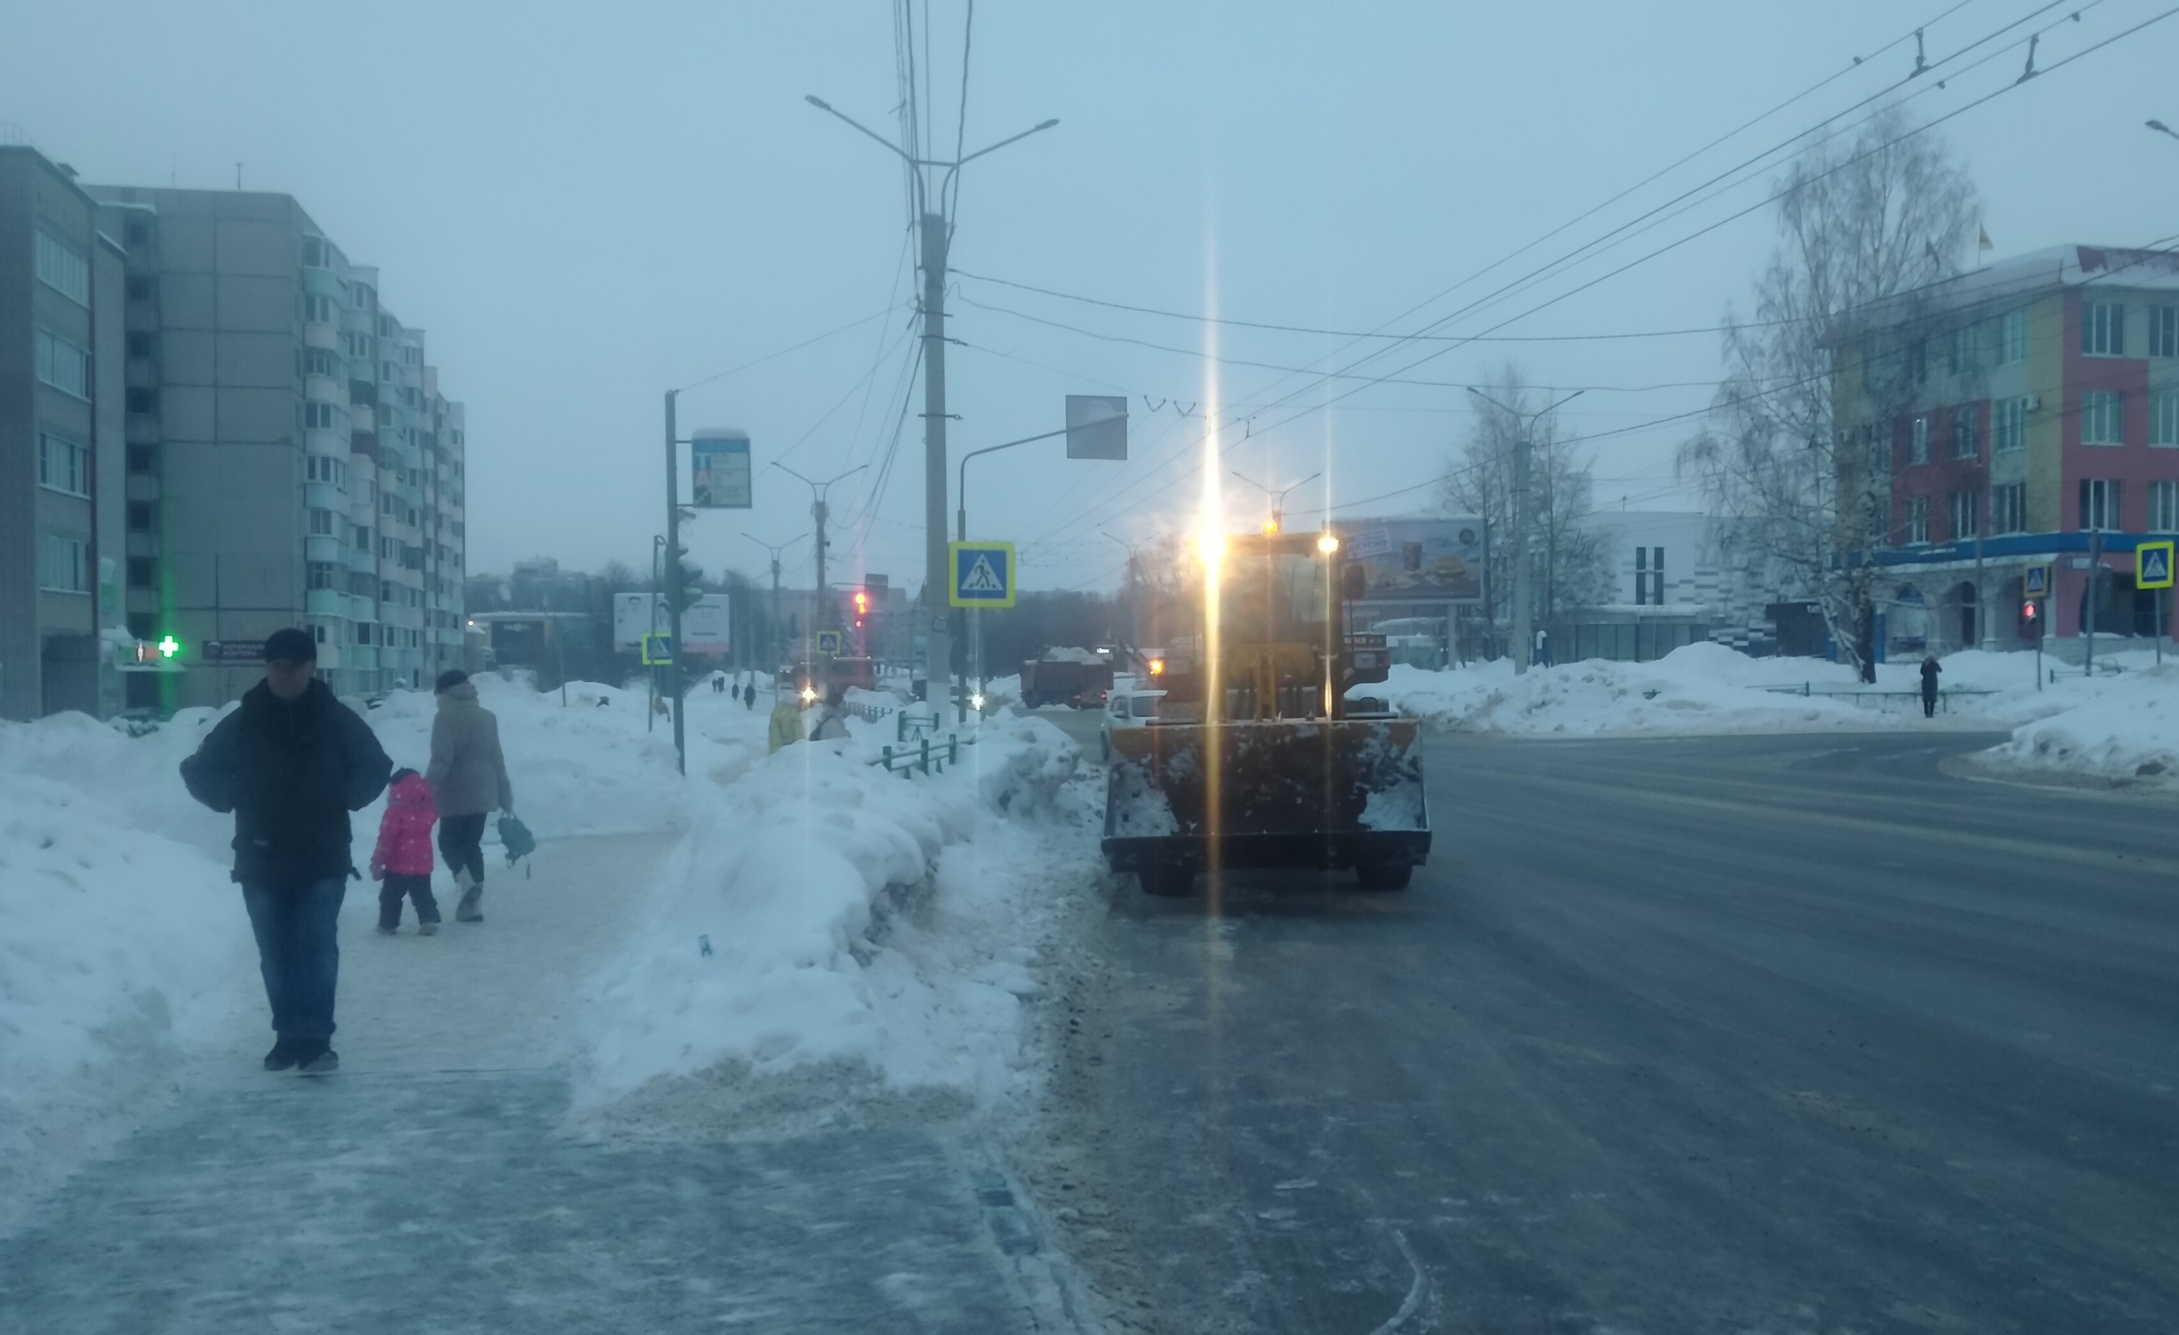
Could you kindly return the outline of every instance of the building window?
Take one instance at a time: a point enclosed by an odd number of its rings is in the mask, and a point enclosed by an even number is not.
[[[313,455],[306,458],[306,475],[310,481],[329,484],[344,490],[347,479],[347,467],[342,461],[333,458]]]
[[[301,298],[302,306],[302,317],[305,323],[314,323],[327,324],[334,323],[337,317],[333,298],[315,294],[306,294]]]
[[[302,352],[304,374],[332,378],[339,378],[341,374],[335,356],[329,349],[309,348]]]
[[[76,303],[89,306],[90,278],[88,261],[83,253],[41,228],[36,229],[35,244],[35,270],[38,278]]]
[[[48,489],[76,496],[88,497],[90,493],[90,462],[88,449],[78,442],[40,430],[38,434],[38,484]]]
[[[144,557],[128,557],[127,562],[127,581],[129,586],[137,588],[152,588],[156,583],[156,568],[154,558]]]
[[[78,398],[89,399],[89,358],[83,349],[40,328],[35,335],[36,374],[39,380],[54,388]]]
[[[1999,400],[1994,407],[1995,424],[1993,445],[1996,452],[2003,452],[2023,448],[2026,443],[2027,402],[2023,396]]]
[[[336,407],[330,403],[308,402],[303,405],[304,413],[304,424],[307,429],[319,429],[330,430],[336,428]]]
[[[317,643],[322,644],[327,643],[327,634],[324,625],[319,623],[311,623],[310,628]]]
[[[126,509],[126,521],[128,529],[135,531],[148,531],[154,527],[154,506],[149,502],[129,502]]]
[[[2179,357],[2179,307],[2154,307],[2149,310],[2148,331],[2148,355],[2152,357]]]
[[[1995,535],[2027,532],[2026,503],[2026,483],[2015,483],[1992,488],[1992,531]]]
[[[1997,361],[2001,365],[2017,364],[2026,360],[2028,348],[2028,312],[2024,308],[2004,313],[1999,322],[1999,345]]]
[[[125,285],[125,295],[130,300],[148,300],[156,293],[156,280],[148,276],[132,276],[127,279]]]
[[[2084,304],[2081,351],[2086,355],[2109,356],[2124,356],[2123,328],[2124,308],[2122,304],[2110,302],[2089,302]]]
[[[1978,326],[1970,324],[1959,328],[1954,331],[1948,347],[1948,370],[1954,377],[1969,374],[1976,369],[1977,358]]]
[[[314,268],[328,268],[328,248],[322,238],[304,238],[302,249],[302,262],[305,267]]]
[[[156,355],[156,335],[149,332],[133,332],[126,335],[126,352],[129,357],[150,358]]]
[[[46,532],[40,534],[38,573],[39,586],[42,590],[69,593],[86,593],[90,592],[88,543],[83,539],[67,535]]]
[[[1977,410],[1971,407],[1956,410],[1952,417],[1951,425],[1953,458],[1979,458],[1979,443],[1977,435]]]
[[[2151,481],[2148,488],[2149,510],[2149,530],[2158,533],[2179,533],[2179,481]]]
[[[125,231],[126,243],[130,246],[142,246],[148,244],[150,237],[150,230],[147,224],[141,220],[133,219],[127,223]]]
[[[128,473],[137,474],[150,474],[156,472],[157,456],[155,446],[138,444],[128,446],[126,450],[126,465]]]
[[[2179,447],[2179,390],[2165,390],[2152,396],[2151,402],[2149,443],[2153,446]]]
[[[2120,527],[2120,508],[2122,485],[2119,479],[2081,479],[2079,486],[2079,528],[2083,530],[2101,529],[2116,530]]]
[[[1907,540],[1909,544],[1925,544],[1929,542],[1929,502],[1927,497],[1914,497],[1906,501],[1906,516]]]
[[[309,533],[314,536],[339,537],[341,532],[341,518],[331,510],[312,508],[309,512]]]
[[[158,412],[158,390],[147,387],[128,388],[125,397],[125,406],[128,413],[140,415],[152,415]]]
[[[1952,534],[1954,540],[1971,539],[1978,536],[1979,522],[1979,494],[1974,491],[1959,491],[1952,494],[1950,499]]]
[[[1925,416],[1917,416],[1912,421],[1910,427],[1910,464],[1926,464],[1929,460],[1929,419]]]
[[[337,566],[329,562],[314,562],[306,562],[307,574],[307,587],[311,590],[332,589],[336,587]]]
[[[2113,445],[2122,444],[2122,409],[2121,394],[2110,391],[2086,391],[2081,396],[2081,440],[2083,444]]]

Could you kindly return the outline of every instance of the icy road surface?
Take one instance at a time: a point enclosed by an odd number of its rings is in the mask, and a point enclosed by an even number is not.
[[[626,907],[674,842],[670,834],[548,841],[529,880],[493,868],[481,927],[448,922],[434,939],[373,934],[374,886],[352,883],[342,925],[341,1074],[318,1081],[256,1069],[269,1037],[255,1011],[230,1048],[197,1064],[169,1108],[38,1205],[0,1248],[0,1329],[12,1332],[499,1331],[1005,1331],[1060,1328],[1034,1285],[1037,1236],[973,1133],[958,1125],[893,1126],[769,1139],[599,1141],[566,1116],[575,984],[625,928]]]

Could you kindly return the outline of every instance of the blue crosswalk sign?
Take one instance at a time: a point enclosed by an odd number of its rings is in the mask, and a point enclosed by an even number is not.
[[[2140,543],[2136,549],[2137,563],[2136,587],[2143,589],[2173,588],[2174,542],[2170,540]]]
[[[953,578],[949,602],[952,607],[988,608],[1009,608],[1015,606],[1015,548],[1011,542],[957,541],[950,544]]]
[[[2024,597],[2034,599],[2048,596],[2050,589],[2050,569],[2049,565],[2029,566],[2024,573]]]

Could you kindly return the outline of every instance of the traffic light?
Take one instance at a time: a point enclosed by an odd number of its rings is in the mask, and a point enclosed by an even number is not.
[[[2039,619],[2039,610],[2036,600],[2030,599],[2023,602],[2021,614],[2023,623],[2032,629],[2036,626]]]
[[[867,591],[858,589],[853,596],[853,600],[855,611],[855,627],[859,630],[864,626],[864,619],[869,609],[869,597]]]

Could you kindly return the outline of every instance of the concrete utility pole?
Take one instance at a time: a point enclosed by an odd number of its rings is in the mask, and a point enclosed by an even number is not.
[[[1532,414],[1526,414],[1470,386],[1470,392],[1515,418],[1513,498],[1513,586],[1513,656],[1517,675],[1526,673],[1533,656],[1530,586],[1532,561],[1529,547],[1532,433],[1538,420],[1581,394],[1578,390]]]
[[[684,591],[681,546],[679,542],[680,507],[678,501],[677,430],[676,426],[677,390],[665,392],[665,451],[667,502],[667,522],[665,564],[670,637],[673,648],[667,671],[678,773],[686,774],[684,702],[681,638],[682,603]]]
[[[927,690],[933,697],[951,675],[950,598],[951,581],[944,515],[946,507],[946,422],[943,291],[951,223],[942,210],[952,178],[967,162],[1058,124],[1056,117],[953,161],[921,158],[890,142],[814,95],[804,99],[889,149],[910,166],[924,280],[922,310],[926,400],[926,574],[924,592],[928,646],[926,658]],[[936,190],[930,191],[925,172],[930,168],[946,168]]]
[[[928,635],[926,661],[927,697],[936,703],[939,684],[951,678],[951,638],[949,633],[951,576],[944,513],[946,507],[947,419],[944,362],[944,280],[948,247],[946,219],[940,214],[925,210],[920,216],[922,263],[925,278],[923,298],[923,357],[925,369],[926,485],[926,577],[924,593]]]
[[[781,575],[781,551],[810,535],[801,535],[778,544],[768,544],[744,531],[743,536],[768,550],[771,581],[771,592],[767,618],[767,653],[770,660],[765,670],[769,673],[777,670],[781,653],[778,616]]]
[[[826,558],[828,545],[827,524],[829,516],[828,493],[831,486],[863,470],[868,465],[860,465],[819,483],[782,464],[776,464],[783,471],[812,487],[813,502],[811,511],[815,526],[816,596],[818,606],[814,609],[811,631],[827,628],[834,619],[828,595]],[[941,519],[940,538],[943,546],[943,527]]]

